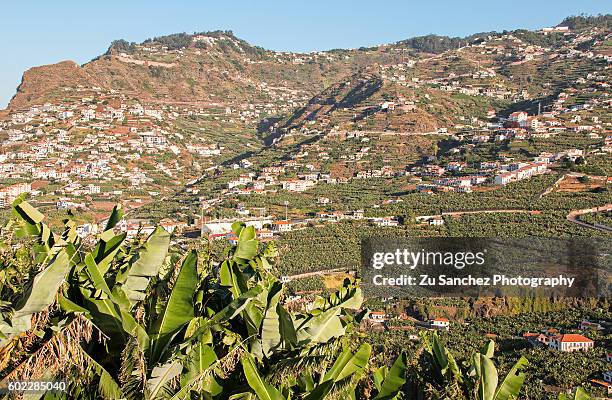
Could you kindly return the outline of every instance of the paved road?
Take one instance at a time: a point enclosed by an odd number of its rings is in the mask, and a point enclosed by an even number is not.
[[[590,209],[572,210],[567,216],[567,220],[573,223],[583,227],[608,232],[612,232],[612,227],[600,224],[591,224],[580,220],[580,216],[585,214],[603,212],[608,211],[612,211],[612,204],[608,204],[606,205]]]
[[[434,218],[440,218],[444,216],[450,216],[457,217],[462,215],[471,214],[479,214],[502,213],[527,213],[532,215],[541,214],[541,211],[537,210],[513,209],[496,209],[492,210],[475,210],[459,211],[455,211],[443,212],[442,214],[432,215],[424,215],[415,217],[418,220],[424,220]]]
[[[315,271],[292,275],[284,276],[282,277],[285,279],[291,280],[307,278],[307,277],[318,276],[331,275],[340,272],[354,272],[349,268],[337,268],[325,270]]]

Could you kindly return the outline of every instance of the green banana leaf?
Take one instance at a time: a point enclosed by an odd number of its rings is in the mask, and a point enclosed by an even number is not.
[[[182,370],[182,366],[180,362],[173,360],[163,365],[154,367],[151,373],[151,377],[147,380],[146,385],[149,392],[149,398],[155,399],[160,392],[168,382],[178,376]]]
[[[263,289],[261,285],[259,285],[254,287],[229,304],[221,310],[215,313],[211,318],[201,321],[196,329],[190,337],[192,339],[197,338],[202,334],[209,333],[211,327],[212,327],[232,319],[241,313],[255,297],[261,293]]]
[[[248,352],[245,352],[241,360],[241,362],[245,376],[249,385],[257,395],[260,400],[284,400],[284,397],[279,390],[274,387],[263,380],[258,371],[253,358]]]
[[[240,229],[235,233],[238,237],[236,248],[234,254],[234,259],[245,260],[252,260],[257,254],[259,242],[255,240],[256,234],[254,226],[245,226]]]
[[[353,356],[349,349],[344,350],[330,369],[323,377],[322,381],[331,380],[335,382],[338,382],[356,373],[362,372],[367,364],[371,350],[371,346],[364,342]]]
[[[65,250],[60,250],[54,257],[46,268],[45,268],[35,276],[31,284],[18,303],[13,318],[31,317],[32,314],[43,311],[47,307],[53,303],[58,290],[64,280],[70,269],[69,257]]]
[[[480,353],[474,354],[474,359],[477,360],[475,364],[475,369],[477,380],[476,396],[478,400],[494,400],[498,382],[498,375],[497,370],[491,359],[485,355]]]
[[[91,292],[88,288],[79,287],[83,298],[83,308],[87,309],[92,322],[111,339],[109,344],[112,348],[121,349],[126,342],[133,336],[137,338],[141,348],[148,349],[149,345],[149,339],[147,334],[143,327],[136,321],[132,314],[114,300],[116,297],[125,297],[120,288],[115,287],[112,293],[112,297],[101,299],[93,297]]]
[[[446,380],[454,378],[461,382],[462,378],[462,374],[453,356],[447,350],[444,346],[435,332],[434,331],[431,341],[431,354],[436,365],[438,372],[443,379]]]
[[[268,300],[268,307],[265,312],[265,316],[261,325],[261,340],[263,353],[268,357],[273,352],[279,349],[291,349],[297,345],[297,336],[294,325],[294,322],[291,316],[283,307],[279,302],[282,291],[282,285],[273,285],[273,291],[270,292],[271,296]]]
[[[55,255],[46,268],[39,272],[33,279],[31,283],[16,305],[14,313],[10,321],[0,321],[0,333],[3,337],[0,340],[1,347],[6,341],[14,336],[27,331],[31,328],[31,323],[32,315],[42,311],[53,303],[59,289],[70,269],[70,263],[68,254],[62,249]]]
[[[152,343],[152,362],[158,362],[161,356],[168,346],[172,339],[184,325],[194,318],[193,295],[198,287],[198,279],[196,267],[197,263],[197,252],[191,251],[184,260],[181,267],[167,303],[165,307],[153,324],[150,335]]]
[[[316,343],[325,343],[333,338],[342,336],[345,332],[346,327],[343,324],[339,316],[341,310],[340,306],[335,306],[319,314],[313,316],[300,323],[300,326],[296,329],[297,333],[298,342],[303,343],[311,342]]]
[[[316,386],[308,395],[304,397],[304,400],[323,400],[332,389],[334,384],[333,380],[328,380]]]
[[[108,270],[117,253],[121,248],[127,236],[126,233],[115,236],[112,230],[107,230],[99,238],[99,240],[92,254],[97,264],[101,274],[104,275]]]
[[[517,399],[519,396],[520,390],[526,378],[525,373],[520,371],[525,369],[528,365],[528,361],[525,357],[521,357],[508,373],[500,385],[495,395],[495,400],[508,400]]]
[[[372,375],[372,379],[375,387],[378,392],[380,393],[382,389],[382,385],[384,380],[389,372],[389,368],[387,366],[383,366],[373,371]]]
[[[378,386],[377,384],[378,393],[375,399],[378,400],[389,400],[396,399],[406,381],[407,357],[406,353],[402,352],[388,371],[385,368],[384,378]],[[380,380],[380,378],[375,378],[375,380]]]
[[[221,285],[224,286],[229,287],[235,299],[248,290],[246,282],[243,274],[238,267],[236,263],[226,260],[221,265],[219,272],[219,276]]]
[[[123,283],[122,288],[125,292],[132,305],[138,301],[144,300],[146,296],[145,291],[149,284],[150,278],[157,275],[164,262],[167,255],[170,241],[170,234],[161,227],[157,227],[155,231],[150,235],[145,243],[130,262],[130,268],[123,274],[117,277],[118,281]]]
[[[121,204],[116,204],[113,209],[105,227],[104,231],[108,231],[114,228],[117,224],[123,217],[124,215]]]

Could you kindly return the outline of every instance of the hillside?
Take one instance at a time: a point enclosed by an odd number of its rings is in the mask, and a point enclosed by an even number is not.
[[[514,71],[512,67],[526,46],[528,52],[543,53],[542,59],[534,59],[536,68],[547,61],[546,53],[562,48],[569,50],[578,46],[587,47],[607,55],[610,50],[605,40],[610,17],[603,17],[592,19],[569,18],[564,22],[577,28],[569,34],[555,33],[547,35],[521,30],[505,33],[482,33],[463,38],[453,38],[431,35],[404,40],[393,44],[350,50],[335,50],[305,54],[275,52],[256,47],[236,37],[229,31],[206,32],[192,35],[178,34],[150,39],[140,44],[130,43],[121,40],[113,42],[106,53],[81,66],[68,62],[33,68],[25,72],[21,83],[8,108],[15,110],[31,105],[60,99],[65,86],[99,87],[103,89],[120,91],[141,99],[164,102],[217,103],[274,101],[280,96],[289,101],[302,102],[332,85],[361,71],[376,72],[382,67],[421,63],[427,70],[415,68],[414,75],[422,79],[450,73],[461,75],[478,70],[486,65],[507,69],[505,77],[509,78]],[[495,42],[495,51],[474,54],[471,50]],[[451,65],[440,61],[455,57]]]
[[[363,66],[398,60],[401,55],[375,49],[364,51],[343,51],[324,53],[305,54],[273,52],[254,47],[228,33],[214,32],[186,36],[182,45],[173,45],[171,40],[164,36],[138,45],[115,42],[105,54],[80,67],[64,62],[53,65],[34,68],[26,72],[15,96],[10,103],[9,109],[17,109],[42,102],[57,100],[61,95],[61,88],[70,83],[87,87],[97,86],[103,89],[116,90],[146,100],[165,102],[205,103],[216,102],[253,102],[274,101],[277,95],[292,101],[302,100],[315,94],[326,85],[354,72]]]
[[[309,53],[278,52],[256,47],[226,31],[166,35],[137,43],[115,40],[104,54],[81,66],[69,61],[29,69],[0,122],[0,176],[6,186],[34,182],[33,192],[52,207],[78,207],[84,219],[98,218],[115,201],[121,199],[131,208],[139,209],[143,218],[167,207],[175,217],[193,222],[201,204],[219,200],[216,215],[236,216],[234,209],[251,194],[270,194],[266,205],[275,212],[286,191],[294,192],[295,179],[301,193],[289,195],[304,205],[294,214],[301,217],[323,207],[311,207],[325,191],[314,186],[382,178],[393,180],[394,190],[373,193],[341,191],[338,202],[376,208],[392,194],[400,195],[422,190],[454,191],[457,175],[477,173],[490,184],[508,163],[532,161],[542,152],[592,147],[593,154],[605,154],[610,123],[608,92],[612,51],[610,16],[568,18],[557,26],[536,31],[489,32],[458,38],[429,35],[368,48],[340,49]],[[589,157],[589,167],[599,172],[607,170],[605,159]],[[509,121],[511,113],[525,112],[524,120]],[[493,167],[481,171],[480,162],[488,162]]]
[[[59,383],[70,384],[64,397],[97,398],[246,398],[397,398],[472,398],[479,384],[494,390],[499,381],[502,395],[548,400],[579,387],[602,399],[610,370],[612,319],[605,285],[606,247],[612,234],[612,15],[571,17],[544,29],[478,33],[462,38],[428,35],[377,46],[304,53],[270,51],[251,44],[226,31],[165,35],[136,43],[116,39],[102,55],[81,66],[69,61],[28,69],[8,109],[0,110],[0,292],[5,294],[0,303],[0,372],[19,382],[42,377],[14,374],[24,372],[58,374]],[[403,298],[382,290],[384,286],[400,288],[409,269],[430,281],[441,271],[427,242],[449,245],[444,262],[453,278],[464,265],[470,282],[449,296]],[[410,251],[413,265],[378,271],[392,278],[381,286],[368,278],[367,268],[379,262],[366,252],[384,242],[383,259]],[[532,267],[582,279],[550,298],[533,284]],[[496,293],[471,280],[502,272],[512,278],[505,262],[521,260],[523,283],[507,284]],[[479,269],[468,260],[484,238],[493,247],[486,260],[496,267]],[[540,253],[535,238],[554,238],[555,252],[527,259],[525,255]],[[586,345],[562,349],[564,334]],[[495,257],[495,247],[519,249]],[[453,362],[449,375],[436,367]],[[480,288],[480,297],[467,297]]]

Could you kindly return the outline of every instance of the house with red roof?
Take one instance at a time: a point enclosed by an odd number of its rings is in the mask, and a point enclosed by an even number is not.
[[[437,317],[439,318],[435,318],[430,321],[430,326],[435,329],[441,329],[446,330],[448,331],[450,326],[450,322],[448,319],[441,317]]]
[[[288,220],[281,220],[277,221],[272,222],[272,231],[275,232],[287,232],[292,230],[293,228],[293,224]]]
[[[376,322],[382,323],[383,322],[386,320],[386,313],[383,311],[372,311],[371,313],[370,311],[368,318],[373,321]]]
[[[587,350],[594,347],[594,342],[590,339],[580,334],[563,334],[552,337],[548,343],[550,348],[565,352],[570,352],[578,350],[586,351]]]

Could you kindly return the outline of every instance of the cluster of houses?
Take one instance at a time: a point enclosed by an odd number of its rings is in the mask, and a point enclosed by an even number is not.
[[[547,167],[545,163],[534,162],[532,163],[523,163],[513,164],[510,170],[506,172],[501,173],[495,176],[494,183],[500,185],[505,185],[512,182],[530,178],[533,176],[542,174],[547,171]]]
[[[178,140],[178,136],[160,127],[161,123],[170,123],[179,115],[177,111],[169,108],[143,106],[138,102],[112,92],[96,88],[80,88],[65,88],[67,98],[58,104],[47,104],[31,107],[26,111],[11,113],[9,119],[0,123],[0,135],[6,134],[8,139],[0,144],[0,179],[10,179],[28,181],[53,181],[60,184],[53,194],[66,197],[80,197],[84,195],[96,195],[111,196],[117,193],[102,193],[100,182],[107,182],[109,186],[119,189],[139,189],[141,185],[150,184],[155,181],[151,174],[133,163],[142,159],[170,154],[174,160],[167,165],[160,163],[159,171],[171,176],[177,169],[176,157],[184,150],[170,141]]]
[[[263,216],[255,217],[250,215],[250,210],[243,208],[236,211],[243,216],[239,219],[248,226],[254,226],[257,231],[257,235],[259,239],[268,239],[280,234],[307,227],[309,223],[315,223],[328,222],[332,223],[344,220],[366,220],[374,225],[382,227],[388,227],[397,226],[401,223],[398,218],[393,216],[385,217],[364,217],[364,210],[357,210],[346,213],[339,211],[324,211],[315,213],[314,218],[286,219],[276,219],[270,216]],[[214,239],[224,238],[231,239],[232,233],[231,227],[232,223],[236,222],[237,218],[229,218],[225,219],[215,219],[208,221],[202,221],[201,226],[201,235]]]
[[[32,192],[32,187],[30,183],[20,183],[18,184],[14,184],[0,189],[0,208],[7,207],[20,195],[23,193],[28,193]]]
[[[522,337],[535,347],[545,346],[555,350],[565,352],[582,351],[586,351],[594,347],[594,341],[579,333],[560,333],[557,329],[552,328],[537,332],[525,332]],[[606,321],[593,322],[588,320],[583,320],[578,327],[581,332],[596,331],[603,331],[611,327],[610,323]]]
[[[534,346],[546,346],[552,349],[564,352],[569,352],[581,350],[586,351],[594,346],[594,341],[580,334],[572,333],[561,334],[555,329],[549,329],[542,333],[536,333],[528,332],[522,335],[527,341]]]
[[[83,204],[83,194],[106,198],[146,191],[149,196],[155,196],[172,191],[177,180],[195,178],[212,169],[219,167],[221,158],[227,155],[228,150],[218,143],[208,141],[200,135],[186,134],[177,122],[180,118],[197,117],[234,125],[256,124],[265,116],[289,111],[307,98],[306,93],[279,87],[270,87],[262,82],[260,89],[269,95],[271,101],[239,104],[212,103],[194,106],[153,103],[146,103],[118,91],[86,86],[64,87],[62,100],[11,112],[7,118],[0,121],[0,180],[7,179],[32,183],[54,181],[53,193],[48,193],[43,189],[40,194],[62,197],[61,206],[73,202]],[[136,46],[149,56],[170,52],[180,54],[157,44]],[[137,61],[134,54],[122,54],[121,60]],[[11,197],[2,195],[0,206],[7,206]],[[230,152],[241,151],[233,147]]]
[[[553,328],[537,332],[525,332],[522,337],[535,347],[547,347],[554,350],[564,352],[587,351],[595,347],[595,342],[589,338],[580,333],[561,333],[557,330]],[[583,332],[609,330],[611,326],[610,322],[604,321],[594,322],[585,320],[580,323],[579,330]],[[590,381],[593,385],[604,387],[608,394],[612,394],[612,369],[605,371],[602,375],[602,379],[595,378]],[[612,366],[612,353],[607,352],[605,361]]]
[[[409,330],[420,329],[437,330],[450,331],[450,320],[444,317],[436,317],[424,322],[415,319],[410,317],[404,312],[399,313],[398,317],[391,317],[384,311],[370,311],[367,316],[367,321],[371,324],[368,328],[376,331],[389,330]],[[414,326],[410,325],[398,325],[390,323],[394,320],[401,321],[408,321],[414,323]],[[418,339],[418,335],[411,335],[411,339]]]
[[[114,91],[93,87],[64,88],[66,98],[57,104],[44,104],[11,113],[7,120],[0,122],[0,136],[8,138],[0,144],[0,179],[34,182],[54,181],[53,196],[58,208],[87,208],[88,197],[99,199],[145,192],[147,197],[157,197],[168,192],[179,179],[196,179],[203,172],[220,171],[219,158],[233,151],[220,144],[185,136],[176,124],[178,117],[199,116],[216,121],[252,125],[269,115],[278,115],[293,110],[309,98],[308,92],[259,83],[254,83],[271,101],[251,104],[210,103],[212,108],[149,104]],[[301,133],[321,135],[324,140],[302,142],[291,160],[270,166],[255,166],[248,158],[237,161],[232,168],[245,170],[228,182],[224,197],[263,194],[281,190],[298,193],[309,190],[320,184],[343,184],[354,180],[408,176],[418,182],[416,190],[425,193],[454,191],[466,194],[487,183],[503,185],[547,172],[551,164],[567,158],[573,160],[584,155],[582,150],[572,149],[554,154],[544,153],[528,162],[485,161],[474,167],[454,160],[438,166],[432,163],[404,168],[384,160],[383,165],[378,163],[380,132],[372,134],[354,128],[344,129],[329,124],[328,129],[302,128]],[[492,108],[484,117],[462,117],[454,126],[440,127],[434,133],[451,134],[462,144],[450,151],[454,154],[481,144],[552,136],[571,129],[593,139],[606,136],[601,152],[612,152],[612,135],[605,136],[608,122],[584,115],[598,107],[609,107],[612,100],[598,94],[610,87],[602,73],[589,72],[554,97],[549,107],[535,116],[519,110],[502,119]],[[399,64],[380,65],[381,79],[407,86],[518,101],[531,97],[526,91],[504,83],[494,67],[482,66],[465,74],[440,70],[427,77],[414,77],[417,65],[428,60],[405,59]],[[519,63],[536,59],[546,54],[554,54],[556,58],[597,58],[601,56],[577,49],[560,54],[550,49],[525,43],[511,34],[490,37],[457,50],[478,54],[492,54]],[[313,219],[293,220],[272,220],[261,232],[262,236],[291,231],[311,221],[334,222],[346,219],[365,219],[361,210],[345,213],[332,210],[318,211]],[[137,46],[135,54],[119,54],[119,61],[139,64],[142,53],[152,60],[157,55],[179,59],[202,49],[198,47],[174,50],[154,42]],[[399,94],[372,105],[380,112],[412,112],[424,106],[419,99]],[[279,63],[291,64],[338,59],[338,55],[324,52],[307,54],[269,52]],[[39,193],[26,184],[16,184],[0,190],[0,207],[6,207],[21,192]],[[378,226],[394,226],[400,223],[396,217],[367,218]],[[193,41],[211,47],[222,39],[207,35],[197,35]],[[343,173],[333,174],[320,165],[329,160],[345,166]],[[584,90],[595,94],[578,103],[572,100]],[[132,233],[145,228],[133,222],[126,230]],[[154,169],[145,168],[142,162],[158,160]],[[430,225],[442,225],[444,220],[437,218],[427,220]],[[187,167],[180,161],[191,159],[195,168]],[[338,149],[337,140],[350,142]],[[576,43],[587,39],[582,35],[575,38]],[[559,32],[557,27],[541,33]],[[245,55],[246,62],[259,63]],[[93,232],[95,228],[86,227],[83,232]],[[210,233],[228,236],[229,232]],[[453,57],[451,52],[440,59]]]

